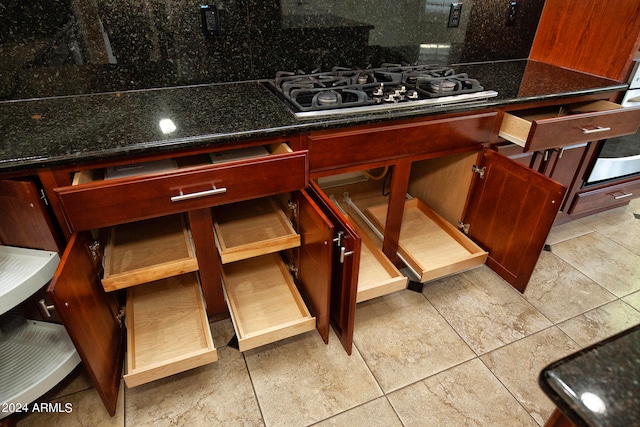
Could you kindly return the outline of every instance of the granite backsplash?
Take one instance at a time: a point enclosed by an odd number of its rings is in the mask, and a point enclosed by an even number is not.
[[[0,5],[0,100],[7,100],[250,80],[273,78],[277,70],[297,70],[329,69],[334,66],[378,66],[384,62],[456,64],[526,58],[529,53],[545,0],[517,0],[515,21],[508,24],[509,0],[463,0],[459,27],[447,28],[452,0],[342,0],[219,0],[208,4],[218,8],[220,28],[219,35],[204,36],[201,26],[200,5],[205,1],[177,0],[7,0]]]

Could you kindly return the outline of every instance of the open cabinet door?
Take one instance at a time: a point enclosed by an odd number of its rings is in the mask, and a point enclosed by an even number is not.
[[[469,226],[468,235],[489,253],[486,264],[520,292],[524,292],[528,283],[564,196],[566,188],[562,185],[539,173],[511,160],[496,152],[485,149],[479,166],[480,173],[474,175],[470,199],[463,222]]]
[[[60,252],[64,247],[44,206],[35,184],[31,181],[11,180],[0,180],[0,187],[0,225],[0,242],[6,245]]]
[[[328,343],[330,323],[331,269],[333,250],[332,240],[334,233],[334,226],[305,191],[301,190],[295,193],[297,210],[296,226],[301,239],[301,244],[297,251],[297,258],[298,282],[301,294],[310,307],[312,315],[316,317],[316,327],[325,343]]]
[[[331,260],[331,286],[330,319],[331,324],[346,351],[350,355],[352,350],[357,294],[358,277],[361,249],[361,238],[340,212],[335,207],[320,188],[312,181],[308,190],[314,201],[335,227],[333,237],[328,243],[333,246],[333,252]]]
[[[72,235],[55,274],[47,290],[57,312],[78,352],[89,375],[107,410],[112,417],[115,413],[124,357],[125,330],[116,319],[113,311],[117,306],[112,295],[104,292],[88,247],[92,241],[88,232]]]

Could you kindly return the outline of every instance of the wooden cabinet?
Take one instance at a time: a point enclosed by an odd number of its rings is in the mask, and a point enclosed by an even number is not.
[[[49,303],[42,295],[59,264],[58,239],[50,221],[34,180],[29,179],[0,181],[0,350],[3,359],[0,365],[0,400],[4,405],[4,410],[0,415],[3,424],[12,422],[12,411],[16,413],[54,387],[76,368],[80,361],[78,353],[55,312],[50,310]]]
[[[376,150],[363,145],[358,155],[364,159],[369,151],[371,163],[362,165],[362,172],[368,179],[364,181],[353,177],[354,167],[336,167],[328,171],[325,164],[310,173],[323,187],[312,181],[310,190],[321,203],[323,210],[341,218],[347,231],[343,240],[353,245],[340,248],[338,253],[349,256],[336,256],[332,292],[340,302],[339,311],[331,309],[331,315],[339,313],[352,319],[342,319],[344,325],[352,325],[361,285],[353,277],[363,276],[364,260],[362,240],[373,242],[374,258],[383,258],[382,266],[391,261],[400,266],[413,270],[418,281],[428,281],[486,263],[516,288],[523,292],[532,273],[565,192],[565,187],[543,175],[481,146],[482,139],[462,148],[454,142],[459,135],[453,134],[449,151],[424,152],[379,162]],[[478,123],[478,116],[457,117],[461,129],[469,129],[464,123],[468,118],[476,126],[482,122],[482,127],[473,131],[488,141],[494,121],[485,117]],[[320,139],[310,135],[310,152],[312,156],[315,144],[331,142],[330,132],[322,132]],[[376,296],[403,288],[406,284],[398,282],[377,292]],[[415,125],[411,128],[432,129],[439,136],[436,125],[432,127]],[[346,180],[350,177],[357,182],[345,183],[341,175],[346,172]],[[337,131],[337,141],[344,139],[344,132]],[[418,136],[428,140],[430,132]]]
[[[562,0],[546,0],[530,54],[530,59],[605,77],[619,81],[626,81],[634,54],[637,50],[640,39],[640,15],[637,10],[637,2],[625,1],[582,0],[578,9],[573,2]]]
[[[576,103],[569,102],[561,105],[505,112],[498,136],[514,144],[497,143],[495,149],[566,186],[568,190],[561,204],[556,223],[561,223],[572,219],[572,215],[580,215],[590,210],[595,211],[621,205],[620,199],[612,198],[605,203],[604,198],[582,190],[583,178],[591,160],[598,140],[635,133],[640,123],[640,111],[637,107],[625,108],[605,100]],[[608,191],[599,191],[604,194]]]
[[[99,230],[108,243],[98,248],[89,232],[74,230],[49,292],[106,406],[111,414],[114,410],[124,354],[124,337],[127,341],[127,371],[123,374],[127,386],[132,387],[217,360],[217,353],[211,338],[202,293],[207,305],[227,305],[238,337],[239,349],[245,350],[317,328],[326,343],[329,336],[334,225],[304,190],[308,177],[306,152],[292,152],[289,148],[269,145],[264,156],[249,158],[212,154],[213,166],[194,159],[176,159],[172,164],[188,166],[159,172],[154,165],[148,173],[97,181],[100,171],[83,172],[74,185],[56,188],[61,205],[72,226]],[[198,194],[172,202],[180,205],[193,199],[196,204],[186,214],[174,212],[175,208],[160,209],[149,219],[144,206],[153,199],[169,199],[179,190],[163,184],[184,176],[199,175],[206,181],[215,173],[256,166],[266,174],[256,181],[255,169],[251,168],[252,183],[247,191],[236,180],[233,194]],[[105,195],[119,188],[124,194],[112,202],[125,212],[110,207],[102,217],[87,217],[83,204]],[[130,196],[126,189],[137,188],[154,194],[140,200]],[[126,311],[117,297],[118,290],[126,291]],[[350,345],[352,338],[338,332],[339,338]],[[213,317],[225,314],[216,308]],[[275,180],[261,188],[258,183]]]

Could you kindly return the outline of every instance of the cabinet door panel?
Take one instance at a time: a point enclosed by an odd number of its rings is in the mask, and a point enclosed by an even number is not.
[[[91,239],[88,233],[73,234],[47,291],[93,382],[109,414],[113,416],[115,413],[124,356],[125,329],[118,324],[114,315],[114,310],[117,306],[112,295],[104,292],[88,249]]]
[[[316,318],[316,327],[326,344],[329,338],[331,284],[331,276],[333,249],[331,242],[334,234],[334,229],[333,225],[317,206],[305,191],[301,190],[295,193],[297,209],[297,228],[300,235],[301,245],[297,248],[298,260],[299,283],[300,291],[304,299],[309,303],[311,312]]]
[[[334,225],[334,240],[339,236],[339,241],[328,242],[333,246],[331,276],[331,289],[330,318],[331,324],[347,353],[351,355],[355,318],[358,277],[361,248],[361,238],[340,212],[335,207],[322,191],[314,182],[310,183],[309,193],[322,211]]]
[[[471,195],[464,222],[469,224],[469,235],[489,252],[487,265],[518,290],[523,292],[529,280],[564,196],[566,188],[545,176],[511,160],[496,152],[484,150],[481,167],[486,167],[483,177],[475,175]]]
[[[0,184],[0,225],[0,242],[6,245],[60,252],[63,246],[60,242],[53,225],[41,201],[36,186],[32,181],[2,180]]]

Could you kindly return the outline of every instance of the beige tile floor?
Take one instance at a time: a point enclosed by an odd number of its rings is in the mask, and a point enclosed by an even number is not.
[[[485,266],[425,285],[423,293],[403,291],[360,304],[357,309],[353,355],[347,356],[334,334],[326,346],[315,331],[243,353],[221,344],[227,343],[233,332],[229,320],[211,325],[219,352],[219,362],[132,389],[122,387],[117,415],[109,418],[81,368],[55,392],[55,401],[74,405],[71,413],[29,415],[18,420],[18,426],[184,426],[214,425],[235,426],[534,426],[543,425],[555,407],[538,388],[537,375],[546,364],[640,322],[640,200],[628,206],[555,227],[548,239],[552,251],[543,253],[525,295],[516,292]]]

